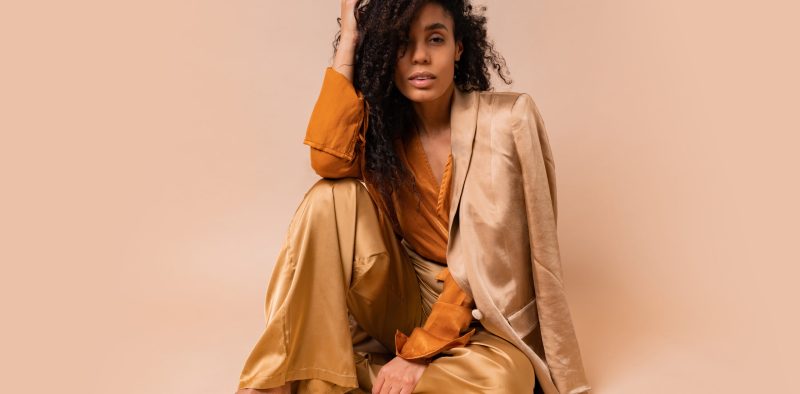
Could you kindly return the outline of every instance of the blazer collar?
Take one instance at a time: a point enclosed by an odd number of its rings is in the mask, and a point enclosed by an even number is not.
[[[453,173],[451,181],[451,188],[452,192],[449,213],[448,234],[452,234],[453,220],[459,205],[467,172],[471,161],[476,130],[479,102],[479,91],[475,90],[469,92],[463,91],[456,86],[454,90],[450,116],[451,134],[451,151],[453,158]]]

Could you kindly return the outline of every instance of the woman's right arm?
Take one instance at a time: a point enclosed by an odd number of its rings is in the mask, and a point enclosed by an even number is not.
[[[321,90],[311,115],[303,144],[310,146],[311,166],[318,175],[326,178],[361,177],[361,162],[363,154],[363,146],[368,118],[368,109],[363,96],[352,84],[353,64],[358,36],[354,14],[355,0],[342,0],[342,22],[340,38],[333,64],[326,68]]]
[[[361,165],[368,113],[362,93],[356,91],[349,80],[331,67],[327,67],[320,93],[311,115],[303,143],[310,147],[311,166],[318,175],[325,178],[361,177]]]

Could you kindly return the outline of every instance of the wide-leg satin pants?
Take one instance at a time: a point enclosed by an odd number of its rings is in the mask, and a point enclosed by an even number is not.
[[[292,393],[369,393],[381,367],[394,357],[394,337],[396,328],[407,334],[424,323],[443,285],[434,278],[444,266],[428,260],[414,252],[403,240],[398,241],[388,220],[380,220],[378,210],[364,184],[354,178],[320,179],[305,194],[292,219],[269,282],[266,297],[266,327],[243,366],[238,387],[263,389],[280,386],[292,380]],[[535,382],[534,372],[526,355],[510,343],[484,329],[478,321],[474,321],[476,332],[467,346],[450,349],[441,353],[429,364],[412,393],[532,393]]]

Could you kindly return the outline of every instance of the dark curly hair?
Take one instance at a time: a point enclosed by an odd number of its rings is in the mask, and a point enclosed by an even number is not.
[[[405,48],[409,40],[408,33],[415,12],[424,4],[433,2],[441,5],[454,20],[454,39],[462,41],[463,51],[454,71],[454,84],[463,91],[483,91],[492,90],[489,69],[490,64],[507,85],[512,81],[503,72],[507,70],[504,58],[495,51],[491,41],[487,37],[485,6],[479,6],[480,14],[475,14],[468,0],[358,0],[355,7],[358,35],[353,68],[353,86],[363,93],[369,109],[368,128],[366,132],[365,163],[365,179],[377,187],[390,212],[392,220],[396,220],[391,194],[403,184],[410,184],[419,202],[419,193],[410,170],[404,166],[395,149],[395,140],[406,140],[414,126],[412,102],[395,87],[393,80],[399,48]],[[341,37],[341,29],[335,37],[333,44],[335,54]],[[336,20],[341,27],[341,17]]]

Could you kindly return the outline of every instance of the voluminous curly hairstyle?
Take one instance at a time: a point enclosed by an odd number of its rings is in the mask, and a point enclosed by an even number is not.
[[[365,179],[377,188],[391,212],[392,220],[397,220],[391,200],[392,193],[404,184],[410,184],[419,202],[419,195],[411,171],[405,167],[399,158],[394,145],[397,140],[405,141],[415,127],[412,102],[396,88],[393,81],[399,48],[405,48],[409,40],[408,33],[415,12],[424,4],[433,2],[441,5],[454,20],[454,39],[462,41],[463,51],[454,71],[454,82],[459,89],[466,91],[483,91],[492,90],[489,66],[495,69],[506,84],[510,84],[505,61],[495,50],[492,43],[487,37],[485,6],[479,7],[480,13],[475,13],[468,0],[358,0],[355,7],[358,35],[353,68],[353,83],[355,88],[363,93],[369,108],[368,128],[366,132],[365,163]],[[333,45],[335,54],[341,37],[340,32],[335,37]],[[341,27],[341,17],[336,20]]]

